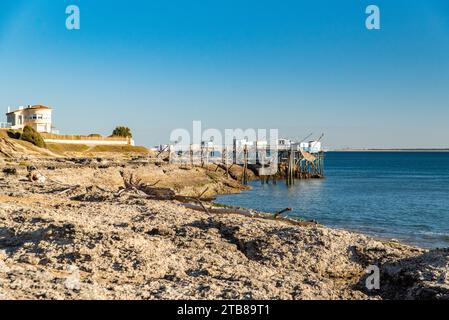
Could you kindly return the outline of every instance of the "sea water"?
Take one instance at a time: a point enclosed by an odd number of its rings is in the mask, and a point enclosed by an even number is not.
[[[288,207],[293,209],[289,216],[309,220],[316,220],[322,225],[356,231],[380,238],[389,239],[393,238],[411,244],[429,248],[442,247],[449,247],[449,153],[445,152],[330,152],[325,154],[325,179],[297,180],[294,185],[289,187],[282,181],[262,185],[260,181],[251,182],[252,189],[236,195],[225,195],[218,198],[221,203],[256,209],[267,212],[276,212]]]

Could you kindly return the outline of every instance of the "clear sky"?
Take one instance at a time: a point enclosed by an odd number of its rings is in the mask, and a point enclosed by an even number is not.
[[[0,5],[0,106],[6,112],[8,106],[43,104],[53,106],[55,126],[63,133],[94,133],[109,134],[116,125],[128,125],[133,130],[137,144],[150,145],[168,142],[170,133],[175,128],[191,129],[193,120],[202,120],[204,128],[278,128],[284,137],[303,137],[312,132],[317,136],[325,132],[324,144],[331,147],[449,147],[449,0],[350,1],[208,0],[129,0],[125,1],[79,0],[66,1],[44,0],[1,0]],[[72,3],[81,9],[81,30],[68,31],[65,26],[65,8]],[[379,5],[381,12],[381,30],[366,30],[365,25],[365,8],[371,4]]]

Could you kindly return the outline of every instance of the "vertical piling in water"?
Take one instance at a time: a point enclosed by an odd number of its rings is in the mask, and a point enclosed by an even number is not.
[[[292,150],[291,155],[291,160],[290,158],[291,164],[290,163],[291,170],[291,180],[293,185],[295,182],[295,151]]]
[[[209,170],[209,148],[207,144],[205,151],[205,161],[206,169]]]
[[[320,159],[321,163],[320,170],[321,177],[324,177],[324,154],[325,156],[324,152],[321,152],[320,155]]]
[[[248,180],[247,174],[248,164],[248,148],[246,144],[244,147],[244,162],[242,178],[242,182],[243,184],[247,184]]]
[[[225,167],[225,175],[228,179],[229,175],[229,169],[228,165],[227,150],[225,146],[222,150],[222,160],[223,164]]]
[[[201,152],[200,157],[201,163],[201,167],[204,167],[204,147],[205,146],[201,145]]]
[[[189,151],[190,164],[193,169],[194,166],[193,153],[193,149],[192,144],[190,144]]]
[[[237,164],[237,143],[236,139],[234,139],[233,144],[233,164]]]
[[[293,148],[292,148],[288,151],[287,156],[287,162],[288,160],[286,178],[287,185],[291,185],[294,184],[295,176],[295,154],[293,150]]]

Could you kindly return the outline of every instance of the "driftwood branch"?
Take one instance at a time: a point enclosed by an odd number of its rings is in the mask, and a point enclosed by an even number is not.
[[[287,208],[272,215],[257,213],[242,209],[216,208],[206,206],[205,203],[215,200],[212,198],[203,198],[209,189],[208,187],[197,197],[177,195],[172,189],[166,188],[157,188],[151,185],[142,184],[140,179],[135,180],[132,175],[127,179],[122,171],[121,174],[125,184],[125,188],[120,190],[115,195],[119,196],[125,192],[130,191],[133,193],[130,197],[154,200],[175,200],[181,202],[183,206],[194,210],[206,212],[208,214],[214,213],[219,214],[236,214],[248,217],[261,219],[282,221],[296,225],[309,225],[313,223],[309,222],[305,222],[285,217],[281,217],[282,214],[293,210],[291,208]]]
[[[205,187],[207,188],[196,198],[201,198],[209,189],[209,187]]]
[[[208,191],[208,187],[197,197],[193,197],[178,195],[175,192],[175,191],[169,188],[158,188],[154,186],[160,182],[160,180],[155,183],[151,185],[146,184],[142,183],[140,179],[134,179],[132,175],[128,178],[126,177],[124,171],[120,172],[120,173],[124,182],[125,187],[116,192],[114,196],[118,197],[127,192],[131,192],[133,194],[131,196],[135,198],[140,198],[152,200],[176,200],[185,203],[194,202],[198,203],[205,202],[210,202],[216,199],[212,197],[208,198],[203,198],[203,195]]]
[[[55,192],[59,195],[64,194],[71,191],[75,190],[81,186],[79,185],[74,185],[76,186],[72,186],[62,190],[58,190],[58,192]]]
[[[275,219],[276,218],[280,217],[283,213],[292,211],[292,208],[286,208],[274,214]]]
[[[153,184],[149,185],[153,187],[155,186],[162,181],[160,180],[157,181]]]
[[[160,158],[158,157],[170,147],[168,146],[164,147],[156,156],[156,158]]]
[[[298,220],[289,218],[277,217],[274,215],[255,213],[248,210],[239,209],[235,208],[206,208],[208,213],[219,214],[232,214],[239,215],[252,218],[268,220],[272,220],[279,221],[298,226],[307,226],[316,225],[316,222],[302,221]],[[191,203],[186,203],[182,206],[197,211],[205,211],[205,208],[195,205]]]

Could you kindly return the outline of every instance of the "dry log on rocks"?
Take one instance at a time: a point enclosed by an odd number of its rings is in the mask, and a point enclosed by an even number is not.
[[[283,215],[283,213],[292,211],[292,208],[287,208],[285,209],[284,209],[274,214],[274,217],[277,218],[281,216],[282,213]]]
[[[151,185],[145,184],[141,182],[141,179],[136,178],[135,179],[131,173],[128,179],[123,172],[122,170],[120,173],[123,179],[125,187],[119,190],[114,196],[120,196],[124,193],[131,192],[133,197],[143,198],[155,200],[176,200],[182,202],[196,202],[201,201],[210,202],[216,199],[212,197],[208,198],[201,198],[206,193],[208,189],[204,190],[199,197],[191,197],[179,195],[176,195],[176,192],[172,188],[153,187],[161,181],[158,181]]]
[[[288,223],[293,225],[302,226],[311,226],[318,224],[314,221],[302,221],[290,218],[276,217],[273,215],[258,213],[246,210],[234,208],[218,208],[206,207],[207,213],[222,214],[233,214],[240,215],[252,218],[270,220],[274,220]],[[198,211],[206,211],[202,206],[198,206],[191,203],[184,203],[183,206],[190,209]]]
[[[142,187],[137,190],[139,190],[143,192],[148,196],[151,198],[160,199],[165,199],[169,200],[174,199],[176,195],[175,191],[169,188],[156,188],[148,186],[142,186]]]
[[[198,200],[208,203],[209,202],[215,201],[217,199],[214,197],[200,197],[202,198],[194,197],[184,196],[180,195],[176,195],[173,199],[184,203],[195,202]]]
[[[134,178],[133,174],[130,174],[128,179],[124,172],[120,170],[120,174],[124,182],[125,187],[119,190],[115,195],[119,196],[126,192],[130,192],[134,193],[134,197],[136,196],[150,199],[167,200],[172,200],[176,195],[175,191],[169,188],[157,188],[153,186],[161,181],[158,181],[152,185],[145,184],[140,181],[142,179]]]
[[[58,189],[57,194],[61,195],[77,189],[81,187],[78,185],[74,185],[76,186],[71,186],[62,190],[59,190]]]
[[[202,202],[210,202],[215,200],[215,198],[197,198],[188,196],[178,195],[172,190],[168,188],[153,188],[152,192],[147,193],[137,189],[122,189],[115,193],[116,197],[120,196],[126,192],[132,192],[131,197],[136,198],[152,200],[160,200],[162,201],[167,200],[178,201],[184,203],[189,203],[201,201]]]

